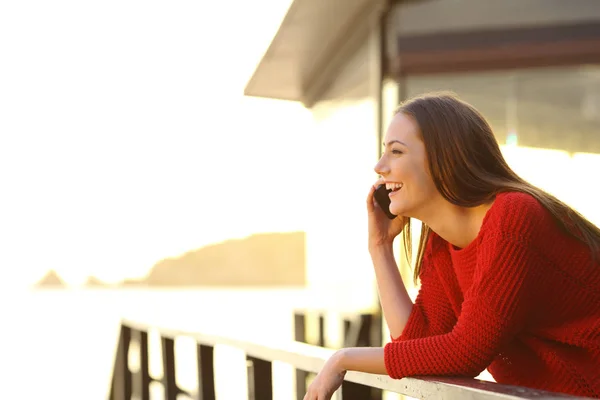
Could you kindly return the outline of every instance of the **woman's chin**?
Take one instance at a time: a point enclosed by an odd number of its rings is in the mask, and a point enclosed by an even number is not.
[[[407,217],[408,210],[406,206],[400,202],[398,202],[392,201],[390,204],[389,209],[391,213],[398,216]]]
[[[399,216],[403,216],[403,213],[404,211],[403,207],[396,206],[392,204],[391,203],[389,209],[392,214]]]

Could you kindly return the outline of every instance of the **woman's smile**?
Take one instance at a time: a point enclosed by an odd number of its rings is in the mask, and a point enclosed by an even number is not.
[[[403,185],[402,183],[386,182],[386,189],[390,190],[390,192],[388,194],[389,198],[393,196],[402,189]]]

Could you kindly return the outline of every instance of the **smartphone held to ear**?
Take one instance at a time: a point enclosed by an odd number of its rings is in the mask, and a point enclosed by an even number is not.
[[[380,184],[377,188],[374,193],[374,197],[377,202],[384,212],[389,219],[393,219],[396,218],[396,215],[392,214],[389,209],[390,202],[389,195],[391,191],[386,188],[385,184]]]

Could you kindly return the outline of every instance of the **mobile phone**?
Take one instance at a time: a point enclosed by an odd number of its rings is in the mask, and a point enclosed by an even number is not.
[[[389,219],[393,219],[397,217],[397,216],[391,213],[389,209],[390,202],[389,195],[391,191],[386,188],[385,184],[380,184],[377,188],[374,193],[374,197],[377,202],[384,212]]]

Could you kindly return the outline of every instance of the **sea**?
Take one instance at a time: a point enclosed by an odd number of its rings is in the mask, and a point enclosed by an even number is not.
[[[145,289],[25,289],[3,290],[2,295],[0,346],[0,399],[106,400],[108,396],[120,323],[123,318],[191,332],[201,332],[263,343],[293,339],[293,311],[298,308],[343,308],[347,310],[364,308],[371,298],[370,291],[364,295],[336,291],[316,293],[304,288],[290,289],[235,289],[231,288],[186,290],[176,289],[153,290]],[[247,399],[245,354],[241,350],[219,345],[215,350],[215,375],[217,398],[223,400]],[[177,378],[179,386],[186,390],[194,390],[196,383],[195,348],[193,340],[183,338],[176,341]],[[273,367],[274,398],[285,400],[293,398],[293,370],[290,365],[275,363]],[[158,378],[161,374],[159,336],[154,332],[150,332],[150,373]],[[161,384],[153,384],[151,391],[153,399],[163,399]]]

